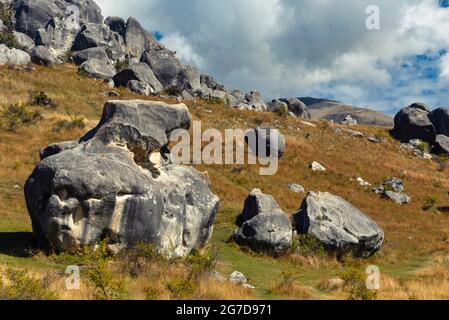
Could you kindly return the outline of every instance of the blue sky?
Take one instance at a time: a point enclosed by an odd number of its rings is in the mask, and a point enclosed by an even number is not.
[[[449,1],[445,0],[270,0],[232,0],[222,1],[200,0],[128,0],[124,3],[111,0],[97,0],[106,15],[135,16],[169,48],[176,51],[185,63],[194,64],[203,72],[214,76],[230,88],[239,88],[246,91],[254,89],[260,90],[266,100],[278,97],[305,96],[325,97],[393,114],[400,108],[417,101],[426,103],[433,107],[449,106]],[[380,30],[368,30],[365,26],[367,5],[378,5],[380,12]]]

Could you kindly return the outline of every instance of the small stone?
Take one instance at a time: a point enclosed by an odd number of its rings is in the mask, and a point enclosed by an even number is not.
[[[401,193],[390,191],[386,191],[381,195],[385,198],[393,201],[401,205],[410,203],[411,199],[408,195]]]
[[[257,288],[253,285],[249,284],[245,283],[244,285],[243,283],[243,287],[250,290],[254,290]]]
[[[305,191],[304,187],[301,186],[297,184],[289,184],[289,188],[292,192],[297,193],[305,193]]]
[[[315,161],[311,163],[310,168],[312,171],[319,172],[324,172],[328,170],[324,167],[324,166],[319,163]]]
[[[229,276],[231,277],[229,279],[231,283],[244,285],[245,284],[249,281],[247,279],[241,272],[237,271],[235,271]]]

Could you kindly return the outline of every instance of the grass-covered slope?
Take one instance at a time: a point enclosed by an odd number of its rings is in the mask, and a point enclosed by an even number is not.
[[[209,172],[213,190],[221,199],[220,211],[217,219],[213,238],[203,255],[217,255],[217,270],[226,275],[235,270],[242,271],[257,288],[253,291],[207,279],[196,281],[193,287],[187,279],[202,261],[168,262],[153,258],[145,271],[132,277],[122,269],[120,263],[113,261],[102,267],[121,271],[113,273],[120,279],[127,298],[196,298],[229,299],[236,298],[319,299],[367,297],[350,286],[341,290],[330,290],[326,284],[327,279],[340,277],[354,280],[361,277],[367,265],[378,265],[382,273],[381,289],[377,293],[376,298],[427,299],[449,297],[449,215],[441,212],[444,206],[449,206],[449,171],[441,161],[418,160],[400,149],[399,143],[389,139],[377,145],[365,139],[336,134],[335,129],[322,122],[313,127],[293,118],[283,118],[274,114],[243,112],[229,109],[215,102],[198,101],[186,103],[195,120],[201,120],[203,129],[248,128],[258,126],[268,126],[280,129],[287,137],[287,152],[280,162],[279,171],[275,176],[260,176],[257,166],[199,166],[199,170]],[[74,66],[63,65],[53,69],[39,68],[33,72],[0,68],[0,114],[2,125],[0,129],[0,268],[14,267],[28,271],[29,276],[48,280],[48,274],[54,274],[49,287],[59,298],[76,299],[98,298],[98,292],[87,271],[82,274],[82,291],[64,291],[64,271],[67,265],[75,263],[82,265],[88,270],[89,263],[81,262],[79,256],[46,254],[37,251],[29,252],[29,244],[32,239],[30,222],[24,200],[23,185],[39,160],[39,150],[53,142],[75,139],[97,124],[105,101],[112,99],[102,94],[110,90],[104,83],[86,78],[77,74]],[[327,191],[345,198],[380,224],[385,231],[386,241],[381,251],[372,258],[360,262],[349,259],[342,263],[317,251],[310,255],[311,243],[304,244],[298,253],[276,259],[258,255],[240,248],[228,240],[235,229],[234,221],[241,211],[245,198],[253,188],[260,188],[263,192],[274,196],[283,210],[290,214],[295,213],[304,197],[288,190],[289,183],[299,183],[309,191]],[[411,204],[403,206],[382,199],[353,180],[358,176],[375,185],[392,176],[404,179],[406,191],[413,199]],[[388,137],[387,129],[366,126],[355,128],[365,133]],[[327,173],[313,173],[308,168],[311,161],[318,161],[328,169]],[[41,90],[54,102],[48,106],[35,100]],[[119,89],[120,99],[155,99],[137,97],[124,89]],[[423,206],[434,203],[430,210],[424,211]]]

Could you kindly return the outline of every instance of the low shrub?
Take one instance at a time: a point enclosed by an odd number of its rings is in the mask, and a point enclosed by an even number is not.
[[[292,251],[299,254],[303,256],[323,256],[323,257],[327,255],[327,251],[323,244],[319,240],[314,237],[310,235],[300,235],[295,236],[293,240]]]
[[[49,290],[49,287],[52,281],[48,281],[49,277],[42,280],[37,280],[29,276],[26,271],[11,268],[7,268],[0,277],[0,300],[55,300],[58,298],[56,293]]]
[[[10,131],[16,131],[19,127],[24,126],[34,125],[39,122],[43,120],[43,116],[41,112],[37,111],[28,111],[24,106],[18,105],[11,105],[2,113],[3,125]]]
[[[357,265],[348,265],[344,271],[339,274],[339,278],[341,278],[345,283],[345,291],[347,294],[347,300],[375,300],[377,297],[377,291],[368,289],[366,283],[366,274],[362,270],[361,266]]]
[[[434,196],[429,196],[426,200],[422,208],[425,211],[429,211],[433,209],[440,201],[439,197],[436,195],[432,195]]]
[[[42,91],[38,91],[40,92],[36,92],[32,93],[31,99],[30,99],[32,104],[34,105],[43,107],[48,108],[55,109],[57,108],[57,104],[44,92]]]
[[[83,117],[73,117],[69,120],[61,120],[57,121],[53,128],[53,132],[57,133],[63,130],[84,129],[86,125]]]

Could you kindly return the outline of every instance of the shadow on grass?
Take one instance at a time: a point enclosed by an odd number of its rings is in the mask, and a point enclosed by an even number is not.
[[[12,233],[4,232],[0,232],[0,254],[17,257],[23,257],[23,258],[32,256],[32,252],[36,242],[33,234],[28,232],[18,232]]]

